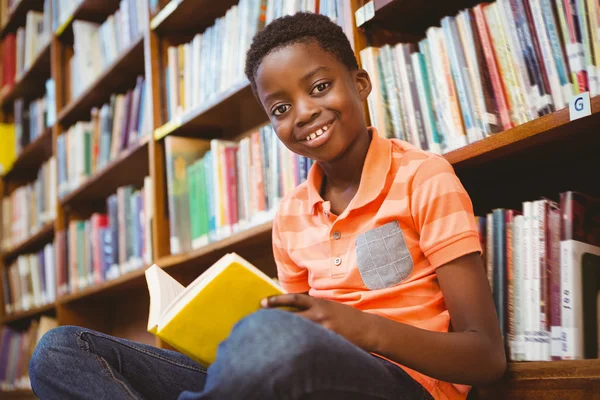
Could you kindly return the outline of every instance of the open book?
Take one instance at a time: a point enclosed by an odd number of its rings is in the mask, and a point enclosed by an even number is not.
[[[150,298],[150,307],[148,325],[148,331],[186,355],[206,366],[215,361],[218,344],[228,336],[233,326],[242,318],[260,309],[260,301],[267,296],[285,293],[283,289],[265,274],[235,253],[229,253],[220,259],[186,287],[182,285],[157,265],[152,265],[145,272]]]

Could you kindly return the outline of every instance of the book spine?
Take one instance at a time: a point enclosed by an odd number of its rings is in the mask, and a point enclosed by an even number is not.
[[[509,110],[509,105],[505,87],[500,75],[497,59],[488,28],[488,25],[484,13],[484,6],[480,5],[473,9],[475,21],[481,42],[482,48],[493,89],[493,93],[497,105],[501,123],[504,130],[507,130],[513,127],[513,123],[510,117]]]

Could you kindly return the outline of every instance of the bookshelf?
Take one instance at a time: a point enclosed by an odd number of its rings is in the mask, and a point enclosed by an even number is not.
[[[50,42],[11,88],[0,88],[0,100],[3,120],[10,121],[14,100],[21,97],[29,101],[44,95],[44,82],[51,77],[55,83],[56,120],[20,152],[12,169],[0,181],[0,191],[4,197],[35,179],[42,164],[52,157],[60,158],[59,140],[77,123],[90,121],[92,109],[100,109],[114,97],[135,90],[137,77],[143,76],[146,84],[144,118],[149,121],[148,132],[121,148],[75,187],[56,201],[56,217],[24,240],[3,251],[0,257],[0,279],[4,279],[4,270],[19,256],[39,251],[47,244],[55,243],[56,263],[71,257],[64,241],[73,222],[90,220],[95,214],[108,212],[108,198],[124,187],[147,190],[151,199],[145,210],[151,217],[141,236],[150,238],[150,255],[134,268],[120,271],[118,275],[75,290],[60,293],[48,304],[9,314],[0,308],[1,323],[7,326],[23,328],[42,315],[53,316],[60,325],[74,324],[160,347],[167,347],[146,332],[148,298],[143,269],[152,263],[158,264],[186,285],[225,253],[235,251],[262,268],[267,274],[275,275],[275,266],[271,253],[271,222],[265,221],[193,250],[172,254],[170,244],[166,141],[170,137],[240,140],[248,132],[269,121],[254,96],[246,79],[233,83],[217,94],[168,118],[164,69],[169,65],[168,48],[188,43],[226,13],[238,0],[172,0],[159,9],[150,8],[157,2],[145,0],[136,1],[150,9],[138,35],[77,96],[69,96],[71,75],[67,60],[74,54],[74,21],[104,22],[120,8],[119,0],[82,0],[70,13],[56,23]],[[591,98],[592,116],[570,122],[568,109],[562,109],[445,153],[444,157],[452,164],[472,197],[476,212],[481,214],[497,206],[516,207],[525,199],[553,195],[562,190],[576,189],[600,196],[594,164],[600,144],[600,95]],[[600,360],[511,362],[504,379],[497,384],[474,389],[469,398],[588,398],[600,395]],[[356,54],[369,45],[405,41],[408,37],[420,40],[430,26],[438,25],[441,18],[477,4],[476,0],[417,2],[405,0],[377,0],[370,2],[351,0],[353,14],[364,6],[371,7],[374,16],[353,31]],[[0,38],[24,24],[27,10],[42,10],[43,0],[21,0],[10,15],[8,24],[0,28]],[[0,392],[0,398],[27,398],[33,394],[25,389],[9,393]]]
[[[0,39],[4,37],[7,33],[12,31],[16,29],[16,27],[24,25],[25,20],[27,11],[31,10],[40,11],[43,9],[43,0],[15,0],[12,9],[8,10],[7,20],[0,28]]]

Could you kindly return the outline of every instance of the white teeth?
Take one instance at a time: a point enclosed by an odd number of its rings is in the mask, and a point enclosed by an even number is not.
[[[324,126],[324,127],[319,129],[315,132],[306,137],[305,140],[308,141],[312,140],[321,135],[328,130],[329,126]]]

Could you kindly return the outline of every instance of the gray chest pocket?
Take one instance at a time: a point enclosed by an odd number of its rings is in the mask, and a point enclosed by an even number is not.
[[[381,289],[391,287],[400,283],[409,277],[413,270],[414,264],[401,229],[397,221],[393,221],[377,228],[368,231],[358,236],[356,240],[356,247],[358,268],[364,283],[371,290]]]

